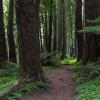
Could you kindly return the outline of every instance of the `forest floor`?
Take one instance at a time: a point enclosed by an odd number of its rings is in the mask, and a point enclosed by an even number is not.
[[[75,90],[74,82],[72,78],[72,73],[70,69],[70,67],[71,66],[68,65],[55,69],[50,70],[45,76],[47,77],[50,82],[50,87],[47,91],[43,91],[39,93],[30,95],[31,94],[26,94],[20,99],[23,100],[75,100],[75,92],[74,88]]]

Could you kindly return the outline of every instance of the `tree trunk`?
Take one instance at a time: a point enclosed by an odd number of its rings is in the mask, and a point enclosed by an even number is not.
[[[65,0],[61,0],[62,12],[62,37],[63,35],[62,40],[62,52],[61,59],[64,59],[66,56],[66,50],[67,52],[66,47],[66,23],[64,22],[66,22],[65,9]]]
[[[27,75],[32,78],[35,79],[43,79],[43,73],[41,65],[40,55],[40,51],[39,36],[39,8],[40,0],[17,0],[16,4],[17,22],[18,29],[19,35],[20,56],[20,60],[21,74],[23,76],[27,76]]]
[[[62,40],[63,42],[62,37],[63,39],[62,33],[62,29],[63,19],[62,21],[63,16],[61,15],[63,15],[62,11],[63,13],[62,8],[62,3],[61,5],[62,1],[63,0],[60,0],[60,5],[59,10],[60,8],[59,13],[59,17],[58,24],[58,28],[57,41],[57,47],[58,51],[60,54],[61,56],[62,52]]]
[[[75,24],[76,29],[75,32],[76,36],[77,50],[77,61],[78,61],[82,60],[83,56],[83,46],[84,42],[83,33],[78,33],[77,31],[82,29],[82,0],[76,0],[76,6],[75,17],[76,15]]]
[[[100,58],[100,34],[96,35],[96,47],[97,57]],[[96,17],[100,17],[100,0],[95,0],[95,6],[96,4],[95,8],[96,12]]]
[[[40,22],[40,28],[39,35],[40,47],[41,53],[45,52],[44,51],[43,46],[43,41],[41,28],[43,28],[41,26],[42,22]]]
[[[52,51],[52,27],[53,15],[52,16],[53,8],[52,10],[53,4],[53,0],[50,0],[50,5],[49,18],[49,29],[48,40],[48,44],[47,51],[50,52]]]
[[[47,52],[48,44],[48,20],[47,11],[45,11],[45,24],[44,22],[45,26],[44,24],[45,29],[44,36],[44,42],[46,49]]]
[[[4,27],[3,14],[3,0],[1,0],[0,3],[0,61],[4,61],[7,60],[7,52],[6,41]]]
[[[14,9],[14,0],[10,0],[9,3],[9,8],[8,21],[7,31],[8,39],[9,51],[8,55],[9,53],[9,60],[15,62],[16,62],[16,51],[14,38],[13,29],[13,23]]]
[[[53,51],[57,51],[57,45],[56,47],[57,43],[56,44],[57,40],[57,21],[56,8],[56,1],[55,4],[53,8],[53,17],[54,15],[53,20],[54,20],[53,25],[54,29],[53,27],[54,32],[53,39]]]
[[[86,33],[85,38],[84,53],[83,60],[83,64],[85,64],[90,61],[94,62],[95,60],[96,62],[96,37],[95,33]],[[91,26],[91,24],[87,21],[90,20],[95,20],[96,18],[96,13],[94,12],[96,12],[95,8],[96,6],[94,2],[95,1],[89,0],[85,0],[85,26]]]

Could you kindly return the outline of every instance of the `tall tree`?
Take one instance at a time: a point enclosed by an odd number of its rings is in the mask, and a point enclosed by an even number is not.
[[[58,2],[54,1],[53,12],[53,34],[54,32],[53,37],[53,51],[57,51],[57,45],[56,47],[57,43],[57,4],[56,3]]]
[[[94,33],[86,33],[85,38],[84,51],[83,60],[83,64],[85,64],[89,61],[93,61],[91,62],[96,61],[96,38]],[[95,1],[89,0],[85,0],[85,26],[91,26],[91,24],[87,21],[90,20],[95,20],[96,18],[96,13],[94,12],[96,12],[95,8],[96,6],[94,2]]]
[[[18,29],[19,35],[19,39],[20,55],[20,62],[21,74],[22,76],[27,75],[32,78],[35,79],[42,79],[43,77],[43,75],[40,58],[40,52],[39,35],[39,8],[40,0],[17,0],[16,4],[17,22]]]
[[[59,20],[58,25],[59,23],[58,28],[59,26],[58,31],[58,32],[57,36],[58,34],[57,39],[57,47],[58,51],[60,54],[62,59],[65,57],[66,53],[66,28],[65,27],[66,23],[65,25],[66,20],[65,11],[65,0],[60,0],[60,8],[59,15],[60,13]]]
[[[50,0],[50,4],[49,13],[49,29],[48,40],[48,44],[47,51],[50,52],[52,51],[52,31],[53,19],[53,8],[52,10],[53,4],[53,0]]]
[[[3,14],[3,0],[1,0],[0,3],[0,61],[8,60],[7,59],[7,52],[6,43],[5,34],[4,27]]]
[[[76,36],[77,50],[77,61],[78,61],[82,60],[83,56],[83,46],[84,42],[83,33],[78,33],[77,31],[82,29],[82,0],[76,0],[76,5],[75,18],[76,16],[75,20],[75,24],[76,30],[75,29]]]
[[[97,49],[96,47],[97,51],[96,49],[97,55],[97,57],[100,57],[100,34],[99,34],[97,35],[96,36],[96,45]],[[95,0],[95,11],[96,15],[95,13],[96,17],[100,17],[100,0]]]
[[[57,49],[60,54],[62,53],[62,23],[63,25],[62,21],[63,23],[62,17],[63,19],[62,14],[63,16],[62,12],[63,14],[62,7],[62,0],[60,0],[59,10],[59,14],[58,27],[57,40]]]
[[[14,10],[14,0],[10,0],[9,3],[9,9],[8,20],[7,33],[8,39],[9,51],[8,55],[9,53],[9,60],[15,62],[16,62],[16,53],[15,44],[13,30],[13,24]]]
[[[48,49],[48,20],[47,11],[45,9],[45,18],[44,19],[45,23],[44,21],[45,26],[44,24],[45,29],[44,36],[44,42],[46,49],[46,51],[48,51],[47,47]]]
[[[65,0],[61,0],[62,14],[62,52],[61,59],[64,59],[66,56],[66,21],[65,8]]]

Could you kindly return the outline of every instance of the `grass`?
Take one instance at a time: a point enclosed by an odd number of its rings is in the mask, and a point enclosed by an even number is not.
[[[16,77],[18,72],[18,68],[16,64],[8,62],[4,63],[0,66],[0,92],[5,91],[7,89],[9,89],[10,85],[11,87],[13,83],[14,84],[17,78],[18,77]]]
[[[16,79],[12,79],[14,78],[10,79],[8,77],[6,78],[1,78],[0,76],[0,92],[7,90],[5,89],[9,89],[9,87],[13,85],[15,83]]]
[[[93,63],[85,65],[86,66],[79,64],[74,65],[73,64],[72,69],[74,73],[73,77],[74,77],[76,84],[76,100],[100,100],[100,63],[96,62],[98,63]]]
[[[17,79],[18,81],[18,77],[19,69],[17,64],[10,62],[7,62],[3,63],[0,67],[0,92],[8,90],[16,81]],[[37,92],[44,89],[47,89],[48,85],[48,84],[47,82],[37,81],[32,80],[28,79],[21,79],[20,85],[17,87],[16,91],[11,94],[11,95],[6,98],[6,100],[16,100],[16,99],[21,97],[24,93],[29,92],[27,93]],[[51,68],[54,68],[51,66],[43,66],[43,71],[44,73],[48,72]]]
[[[93,80],[79,84],[78,84],[76,89],[77,95],[76,100],[100,100],[100,76],[98,77],[94,80]]]
[[[18,78],[18,73],[19,69],[17,64],[10,62],[7,62],[3,63],[0,67],[0,92],[1,92],[7,89],[11,86],[13,85],[11,84],[14,84]],[[45,74],[47,72],[51,69],[50,65],[49,67],[47,66],[43,66],[43,70]]]
[[[5,99],[8,100],[15,100],[21,97],[24,93],[29,92],[27,93],[39,92],[40,90],[47,89],[48,87],[48,82],[36,81],[29,79],[21,79],[20,83],[16,90],[10,95]],[[0,67],[0,91],[3,91],[7,89],[15,83],[18,78],[18,72],[19,70],[18,65],[10,62],[7,62],[3,64],[2,67],[1,69]],[[71,58],[69,59],[65,59],[61,61],[61,64],[75,64],[76,60],[76,59]],[[49,71],[50,69],[57,68],[57,66],[43,66],[43,72],[45,73]],[[58,59],[57,62],[58,64]]]
[[[54,67],[50,66],[43,66],[43,72],[46,73],[51,69]]]
[[[8,96],[6,100],[14,100],[18,99],[25,93],[31,93],[29,94],[34,93],[36,93],[41,91],[42,89],[42,91],[48,89],[49,85],[47,84],[50,84],[46,81],[44,82],[40,81],[36,81],[29,79],[21,79],[20,85],[17,87],[16,91],[9,96]],[[56,67],[52,66],[54,67],[51,66],[43,66],[43,72],[46,73],[51,69]]]
[[[91,72],[95,72],[96,69],[96,72],[98,72],[100,67],[100,64],[94,64],[94,63],[86,65],[87,66],[84,66],[78,63],[76,63],[76,59],[72,58],[68,58],[68,59],[61,60],[60,64],[70,64],[72,65],[72,69],[74,73],[73,77],[74,77],[76,84],[76,100],[100,100],[100,75],[95,75],[95,77],[91,75],[90,77],[90,74]],[[6,100],[15,100],[21,97],[24,93],[28,92],[29,93],[37,92],[41,90],[49,88],[48,87],[48,83],[46,82],[39,81],[35,81],[28,79],[23,79],[25,80],[21,80],[20,84],[17,88],[16,91],[11,94],[11,95],[6,98]],[[0,70],[0,92],[1,92],[7,89],[14,84],[14,82],[19,78],[15,76],[18,76],[18,65],[15,64],[10,62],[7,62],[3,64]],[[47,72],[51,69],[56,67],[54,66],[43,66],[43,70],[45,74]],[[99,73],[95,73],[97,74]]]
[[[71,64],[72,66],[73,73],[73,77],[75,81],[76,85],[76,100],[100,100],[100,62],[88,64],[86,65],[85,66],[80,64],[81,63],[76,63],[76,59],[70,58],[69,59],[65,59],[60,62],[62,64]],[[8,100],[15,100],[21,97],[24,93],[28,92],[29,93],[37,92],[41,90],[47,89],[48,87],[48,83],[46,82],[39,81],[35,81],[28,79],[23,79],[25,80],[21,80],[20,84],[17,88],[15,92],[14,92],[9,96],[5,99]],[[1,68],[0,66],[0,92],[5,90],[9,88],[9,87],[19,78],[15,76],[18,76],[18,69],[19,71],[18,65],[10,62],[7,62],[3,64]],[[53,66],[43,66],[43,69],[44,73],[48,72],[50,69],[55,68],[57,67]]]
[[[64,65],[64,64],[68,64],[71,65],[75,64],[77,60],[75,59],[77,58],[67,58],[65,59],[60,61],[60,63]]]
[[[42,90],[42,91],[48,89],[48,87],[49,87],[47,82],[37,81],[36,81],[29,79],[23,79],[25,80],[21,80],[20,84],[17,88],[12,94],[8,96],[6,100],[15,100],[20,99],[21,96],[25,93],[30,93],[30,94],[34,92],[35,93],[36,93]]]

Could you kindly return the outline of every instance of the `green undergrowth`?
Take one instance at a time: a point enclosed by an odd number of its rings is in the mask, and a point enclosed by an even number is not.
[[[71,58],[67,58],[65,59],[60,61],[61,64],[64,65],[71,65],[75,64],[77,60],[75,59],[77,58],[73,58],[69,57]]]
[[[69,56],[70,55],[66,55],[66,58],[62,60],[61,61],[61,56],[58,52],[54,51],[56,52],[52,52],[48,53],[49,52],[45,53],[42,53],[41,56],[41,61],[43,66],[47,66],[51,68],[56,68],[58,66],[59,68],[59,65],[68,65],[66,64],[72,65],[76,63],[77,59]]]
[[[100,63],[98,62],[96,63],[92,63],[85,65],[77,64],[72,66],[72,69],[74,73],[73,76],[75,80],[76,90],[76,100],[100,100]]]
[[[35,93],[37,93],[48,89],[49,87],[49,82],[46,80],[45,82],[41,81],[35,81],[31,79],[27,78],[28,79],[21,79],[20,83],[16,90],[10,95],[8,96],[6,100],[18,100],[26,93],[30,94]],[[53,66],[43,66],[43,72],[46,73],[51,69],[55,67]]]
[[[22,79],[19,85],[15,91],[5,99],[8,100],[17,100],[21,98],[23,94],[28,93],[30,94],[35,93],[42,91],[47,90],[49,86],[48,83],[49,82],[36,81],[29,79],[24,79],[23,81]]]
[[[41,56],[41,61],[43,66],[54,66],[52,67],[57,66],[60,64],[60,55],[56,52],[52,52],[48,53],[42,53]]]
[[[18,70],[18,68],[16,64],[8,62],[6,62],[0,65],[0,92],[5,91],[3,90],[9,89],[10,85],[11,87],[13,83],[14,84],[17,78]]]
[[[24,93],[33,93],[38,92],[42,90],[46,90],[49,86],[47,85],[49,85],[47,81],[45,82],[40,81],[36,81],[26,78],[28,79],[21,79],[20,83],[16,90],[10,95],[5,99],[8,100],[16,100],[20,98]],[[18,76],[19,72],[19,69],[18,64],[17,64],[10,62],[6,62],[1,65],[0,66],[0,91],[7,91],[5,90],[10,88],[8,87],[10,87],[17,81],[15,80],[19,80]],[[60,59],[59,55],[55,52],[52,53],[42,54],[42,64],[43,72],[45,73],[49,71],[51,69],[53,69],[59,67],[59,66],[61,63],[60,64]]]
[[[19,80],[18,76],[19,72],[19,68],[17,64],[10,62],[3,62],[0,66],[0,92],[8,90],[16,81],[17,80]],[[23,94],[27,92],[28,93],[39,92],[41,90],[47,89],[48,87],[48,82],[46,81],[44,82],[40,81],[36,81],[28,79],[21,79],[20,83],[16,90],[9,96],[5,99],[8,100],[16,100],[22,96]],[[51,68],[54,68],[54,66],[43,66],[43,71],[44,73],[48,72]]]
[[[18,80],[19,69],[17,64],[10,62],[5,62],[1,64],[0,67],[0,92],[5,91],[3,90],[9,89],[10,85],[11,87],[13,83],[14,84],[16,81],[17,80]],[[49,66],[43,66],[43,70],[45,74],[47,72],[52,68],[54,67],[51,66],[47,67]]]
[[[94,80],[88,81],[81,84],[78,84],[78,85],[76,89],[77,95],[76,100],[100,100],[100,77],[98,77]]]
[[[43,66],[43,72],[46,73],[51,69],[55,68],[55,66]]]
[[[10,88],[8,87],[11,87],[16,81],[16,79],[10,78],[12,79],[5,78],[1,78],[0,76],[0,92],[4,91],[8,89]]]

